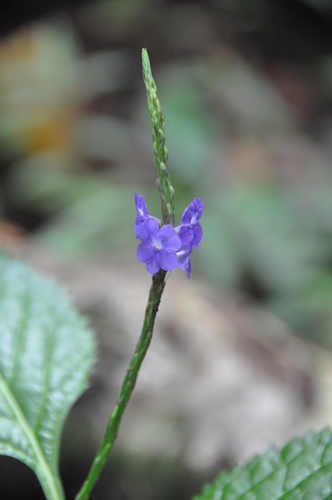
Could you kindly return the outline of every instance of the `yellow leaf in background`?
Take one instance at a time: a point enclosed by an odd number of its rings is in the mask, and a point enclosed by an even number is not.
[[[74,145],[73,128],[77,113],[77,105],[79,101],[78,72],[78,61],[75,41],[69,24],[41,23],[20,30],[3,40],[0,46],[0,132],[1,150],[13,151],[16,156],[29,157],[41,153],[57,151],[61,152],[62,158],[71,156]]]

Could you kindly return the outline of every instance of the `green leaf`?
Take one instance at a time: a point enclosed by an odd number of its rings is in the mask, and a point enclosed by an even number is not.
[[[205,487],[201,495],[196,496],[193,500],[317,500],[330,499],[332,494],[332,433],[330,429],[325,429],[318,434],[311,432],[303,439],[296,438],[289,443],[280,451],[273,447],[263,456],[255,456],[246,466],[237,466],[229,473],[221,473],[212,485]]]
[[[60,288],[51,281],[41,277],[23,263],[10,261],[1,255],[0,261],[0,454],[19,459],[34,470],[48,499],[56,500],[65,499],[58,471],[59,444],[64,420],[71,406],[87,386],[87,381],[95,356],[95,345],[93,336],[86,327],[85,322],[74,310]]]

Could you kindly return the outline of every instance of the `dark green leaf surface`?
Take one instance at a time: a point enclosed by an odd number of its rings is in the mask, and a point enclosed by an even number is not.
[[[58,460],[60,436],[64,420],[71,406],[87,386],[87,381],[95,355],[94,339],[90,331],[86,328],[84,320],[77,314],[58,286],[29,269],[25,264],[0,257],[0,453],[17,458],[33,469],[37,475],[48,499],[64,499],[61,483],[58,474]]]
[[[286,445],[284,449],[280,451],[273,447],[263,456],[255,456],[246,466],[237,466],[229,473],[221,473],[213,484],[205,487],[201,495],[197,496],[192,500],[323,500],[332,498],[332,433],[330,429],[325,429],[318,434],[311,432],[303,439],[296,438]]]

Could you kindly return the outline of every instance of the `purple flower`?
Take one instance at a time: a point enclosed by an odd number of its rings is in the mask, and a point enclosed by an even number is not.
[[[182,242],[182,246],[186,246],[190,244],[197,248],[199,244],[203,239],[203,235],[202,228],[199,222],[198,222],[202,215],[204,207],[204,205],[201,199],[197,197],[193,200],[185,210],[182,216],[181,221],[181,225],[176,228],[176,230]]]
[[[169,224],[164,225],[160,228],[160,220],[148,214],[148,212],[143,195],[138,195],[135,192],[135,202],[137,214],[134,226],[136,237],[142,241],[137,249],[137,259],[144,262],[149,273],[153,274],[157,273],[160,269],[167,271],[178,267],[187,272],[188,279],[190,276],[191,268],[190,255],[193,251],[193,247],[197,248],[203,237],[202,229],[199,221],[202,215],[204,207],[202,200],[198,197],[193,200],[185,210],[182,216],[180,227],[175,228]]]
[[[146,220],[153,220],[159,223],[160,221],[156,217],[148,215],[148,210],[146,205],[145,200],[143,195],[138,195],[135,191],[135,202],[137,214],[134,226],[135,233],[137,229],[137,228],[140,224]]]
[[[177,235],[173,226],[169,224],[162,226],[159,230],[159,224],[154,220],[146,219],[136,227],[136,236],[142,241],[137,249],[137,258],[142,262],[146,263],[147,270],[150,274],[154,274],[158,272],[160,268],[166,271],[174,269],[179,266],[179,261],[176,252],[181,246],[181,240]]]

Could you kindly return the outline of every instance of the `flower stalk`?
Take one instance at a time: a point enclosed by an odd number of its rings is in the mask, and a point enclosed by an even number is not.
[[[74,500],[89,500],[90,494],[104,467],[116,440],[122,417],[135,386],[139,370],[151,342],[155,320],[165,285],[167,271],[160,269],[152,277],[152,282],[150,290],[141,333],[119,393],[116,405],[110,417],[102,442],[86,479],[81,489],[76,496]],[[174,191],[171,185],[168,169],[168,154],[165,144],[164,120],[162,114],[155,83],[153,79],[147,52],[144,48],[142,53],[143,71],[143,76],[147,92],[149,109],[151,117],[154,158],[158,173],[157,186],[161,197],[162,211],[162,223],[174,225]]]
[[[168,154],[165,144],[165,132],[164,122],[155,84],[152,75],[147,50],[142,50],[143,76],[147,93],[148,105],[151,117],[151,124],[155,164],[158,172],[157,186],[161,197],[162,221],[149,214],[143,195],[135,195],[135,202],[137,214],[134,226],[136,236],[141,242],[138,247],[137,252],[138,259],[146,264],[147,271],[153,276],[142,328],[140,336],[120,390],[116,405],[110,417],[104,437],[87,477],[81,489],[76,496],[74,500],[89,500],[90,494],[104,467],[116,440],[122,417],[135,386],[139,371],[152,339],[154,325],[165,284],[166,275],[168,271],[178,267],[186,271],[189,279],[191,266],[189,257],[192,251],[193,247],[197,248],[203,237],[202,230],[199,221],[202,215],[204,206],[201,198],[195,198],[185,210],[182,217],[180,226],[174,229],[174,190],[171,184],[168,168]]]

